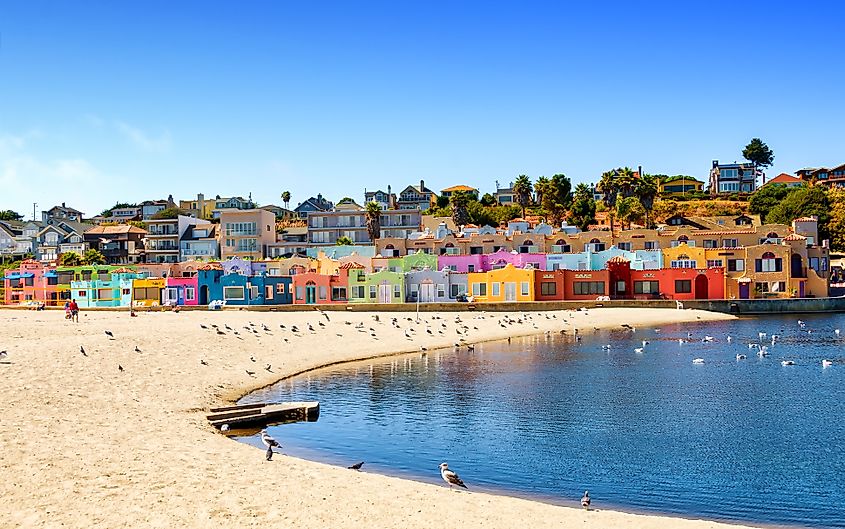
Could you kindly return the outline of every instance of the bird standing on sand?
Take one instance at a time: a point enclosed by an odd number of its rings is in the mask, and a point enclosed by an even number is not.
[[[82,355],[87,357],[87,354],[83,346],[80,346],[80,352]]]
[[[124,368],[119,363],[119,367],[118,365],[119,372],[124,372]]]
[[[260,433],[261,433],[261,440],[263,444],[267,447],[267,452],[266,456],[268,461],[271,460],[273,452],[272,448],[281,448],[281,445],[272,437],[268,434],[266,429],[262,429]]]
[[[0,350],[0,358],[5,358],[9,355],[8,354],[6,350],[2,350],[1,352]],[[84,352],[83,353],[84,355]]]
[[[113,339],[114,337],[114,336],[112,332],[108,330],[105,330],[104,333],[109,337]]]
[[[439,469],[440,467],[441,477],[449,484],[450,490],[454,484],[455,485],[467,489],[467,488],[463,481],[459,477],[456,473],[448,468],[448,464],[445,462],[440,464]]]
[[[584,509],[589,509],[591,503],[591,499],[588,491],[585,491],[584,495],[581,499],[581,504]]]
[[[352,469],[357,471],[361,471],[360,470],[364,464],[364,462],[362,461],[357,463],[356,463],[348,467],[348,469]]]
[[[270,447],[269,446],[266,452],[266,456],[265,456],[267,461],[271,461],[272,460],[273,452],[272,448]]]

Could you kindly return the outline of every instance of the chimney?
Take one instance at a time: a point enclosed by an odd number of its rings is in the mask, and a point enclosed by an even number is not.
[[[66,207],[65,202],[62,202],[62,208],[65,208]]]
[[[197,201],[201,203],[202,202],[204,201],[204,194],[200,193],[197,196]]]
[[[641,179],[643,176],[642,166],[640,165],[638,165],[638,174]]]

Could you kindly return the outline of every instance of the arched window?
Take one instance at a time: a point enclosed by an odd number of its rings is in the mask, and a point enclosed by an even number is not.
[[[596,238],[592,238],[594,239],[591,239],[590,244],[596,244],[600,243],[600,240]]]
[[[562,239],[558,239],[555,243],[555,245],[564,245],[567,243]]]
[[[771,232],[767,234],[767,238],[771,239],[775,239],[779,238],[779,236],[778,234],[774,232]]]
[[[389,249],[390,250],[394,249],[394,245],[392,244],[387,244],[385,247],[385,249]]]
[[[762,255],[762,259],[766,260],[767,259],[773,259],[775,258],[775,254],[772,252],[766,252]]]
[[[776,255],[772,252],[766,252],[760,257],[762,258],[756,260],[756,272],[778,272],[782,271],[782,259],[776,257]]]
[[[449,248],[453,248],[454,246],[454,244],[450,242],[446,244],[445,247]]]
[[[678,241],[681,242],[687,242],[689,241],[689,237],[686,235],[682,235],[678,237]]]
[[[690,259],[689,255],[683,254],[679,254],[676,258],[670,262],[670,268],[697,268],[697,263],[694,259]]]
[[[527,240],[522,244],[525,246],[533,246],[534,244],[532,240]]]

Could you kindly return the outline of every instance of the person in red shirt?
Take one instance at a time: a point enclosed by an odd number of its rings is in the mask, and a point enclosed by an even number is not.
[[[70,304],[69,307],[71,315],[71,320],[78,323],[78,317],[79,309],[78,305],[75,300],[76,299],[72,299]]]

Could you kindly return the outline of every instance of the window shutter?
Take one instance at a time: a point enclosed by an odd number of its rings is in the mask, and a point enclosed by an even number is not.
[[[761,259],[757,259],[756,261],[755,259],[755,268],[756,272],[762,272],[762,261]]]

